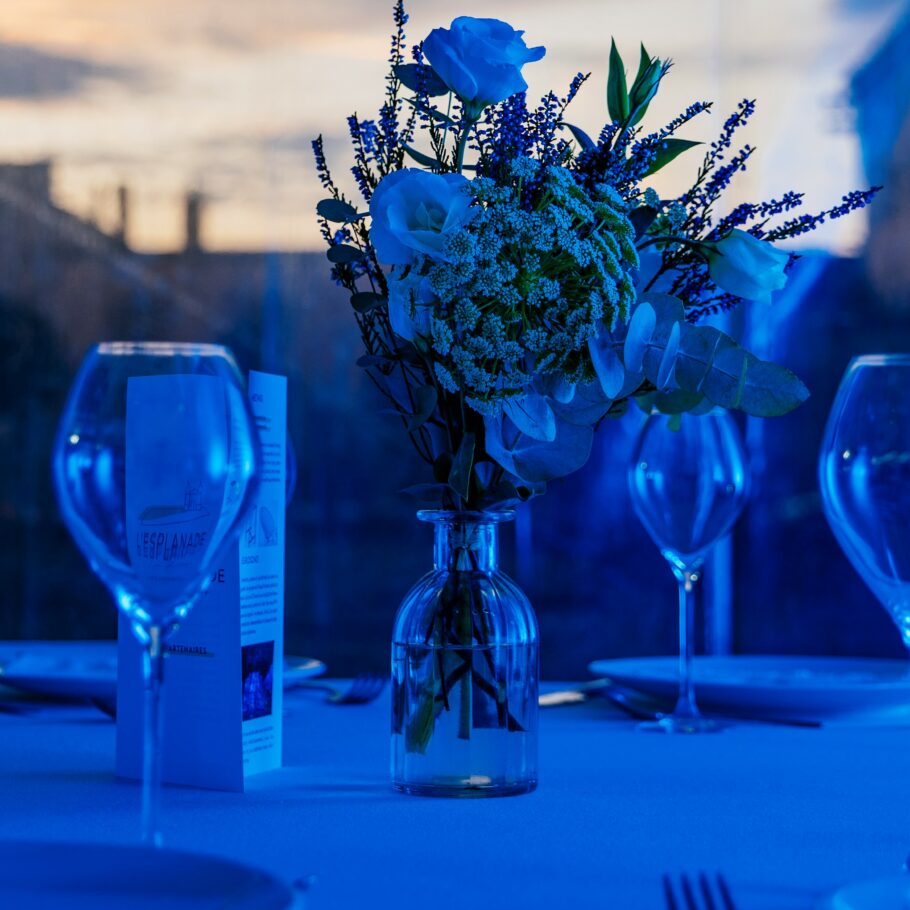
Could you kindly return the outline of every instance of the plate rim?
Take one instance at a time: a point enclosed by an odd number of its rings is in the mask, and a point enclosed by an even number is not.
[[[243,874],[251,885],[255,882],[269,888],[267,895],[262,888],[259,895],[250,893],[256,901],[269,896],[269,903],[263,906],[268,910],[293,910],[296,906],[296,893],[291,883],[258,865],[226,855],[177,847],[150,847],[137,843],[112,842],[0,837],[0,858],[8,848],[34,851],[35,856],[46,863],[51,851],[77,852],[102,855],[105,860],[105,866],[109,869],[112,854],[129,855],[137,857],[159,858],[163,857],[179,859],[190,863],[201,860],[214,870],[230,868]],[[238,906],[240,910],[261,905],[249,903],[247,898]],[[4,878],[4,869],[9,864],[0,864],[0,885]]]
[[[56,682],[76,682],[76,691],[71,695],[63,691],[53,693],[63,699],[70,698],[83,699],[82,689],[96,689],[117,683],[117,639],[79,639],[75,640],[0,640],[0,686],[31,694],[48,694]],[[29,656],[29,647],[38,653],[32,655],[54,659],[56,651],[63,652],[59,655],[63,660],[66,651],[84,648],[99,650],[104,653],[98,655],[99,660],[111,659],[110,669],[78,674],[35,672],[16,672],[8,676],[6,666],[15,662],[16,658]],[[319,658],[285,653],[284,666],[287,672],[289,660],[304,665],[292,670],[295,681],[319,677],[327,673],[327,664]],[[3,657],[8,648],[11,653],[7,659]]]

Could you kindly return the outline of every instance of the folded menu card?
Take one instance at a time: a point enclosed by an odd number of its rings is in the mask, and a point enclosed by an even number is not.
[[[162,775],[165,782],[201,787],[243,791],[246,776],[281,766],[284,577],[287,378],[252,371],[249,378],[249,398],[260,436],[263,457],[260,487],[237,542],[167,646],[162,746]],[[118,636],[117,775],[134,778],[141,777],[143,713],[142,649],[122,617]],[[153,421],[131,420],[127,414],[127,472],[130,468],[130,450],[142,452],[152,440],[144,439]],[[153,386],[138,393],[144,407],[155,407]]]

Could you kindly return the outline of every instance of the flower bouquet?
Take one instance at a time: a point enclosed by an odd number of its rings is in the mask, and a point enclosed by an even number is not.
[[[703,144],[676,134],[711,110],[710,102],[697,102],[657,130],[643,127],[648,108],[672,64],[642,50],[632,79],[614,42],[608,57],[605,123],[591,134],[569,119],[570,104],[591,75],[578,73],[563,96],[550,91],[535,105],[529,104],[522,69],[546,54],[503,21],[460,17],[408,51],[404,31],[407,18],[401,1],[395,7],[389,72],[378,119],[347,118],[353,149],[352,173],[361,201],[344,193],[330,173],[321,136],[313,144],[319,178],[329,195],[316,206],[334,279],[347,290],[366,351],[358,362],[397,414],[428,473],[407,491],[435,510],[421,514],[437,523],[436,570],[409,593],[396,621],[393,684],[396,785],[419,792],[491,788],[496,793],[534,779],[532,745],[497,763],[476,739],[495,730],[507,741],[532,739],[536,713],[536,625],[528,602],[495,566],[495,530],[509,508],[544,491],[547,482],[580,469],[589,457],[594,432],[605,419],[621,416],[631,403],[674,416],[725,407],[764,417],[787,413],[809,395],[803,383],[784,366],[761,360],[703,318],[749,301],[771,301],[797,257],[776,245],[868,203],[877,189],[850,193],[836,206],[815,215],[792,215],[803,200],[798,192],[720,212],[722,193],[754,152],[749,145],[734,149],[734,136],[756,109],[753,101],[743,100],[702,153],[690,186],[668,199],[646,186],[652,174]],[[475,745],[450,760],[430,756],[442,728],[451,732],[439,755],[456,754],[452,742]]]

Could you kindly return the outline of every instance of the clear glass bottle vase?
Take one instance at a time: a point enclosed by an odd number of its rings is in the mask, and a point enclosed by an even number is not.
[[[537,620],[527,596],[498,567],[498,525],[514,516],[509,512],[420,511],[417,517],[434,525],[434,568],[406,594],[395,619],[392,644],[392,779],[395,790],[416,795],[461,797],[514,795],[534,790],[537,782],[537,729],[539,665]]]

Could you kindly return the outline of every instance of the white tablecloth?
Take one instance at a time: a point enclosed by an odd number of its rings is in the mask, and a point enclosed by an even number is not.
[[[677,737],[642,733],[602,701],[541,711],[541,784],[534,795],[494,800],[419,799],[395,794],[388,785],[388,698],[366,706],[329,706],[317,694],[297,692],[287,698],[285,769],[252,779],[245,795],[168,787],[163,798],[163,828],[166,844],[241,859],[291,880],[307,874],[316,875],[308,906],[311,910],[380,907],[464,910],[469,907],[662,909],[661,874],[722,870],[730,881],[740,910],[809,910],[821,895],[848,881],[897,873],[910,848],[910,729],[833,726],[803,729],[744,722],[715,735]],[[137,837],[139,787],[113,777],[115,725],[91,707],[50,706],[33,715],[0,715],[0,837],[129,842]]]

